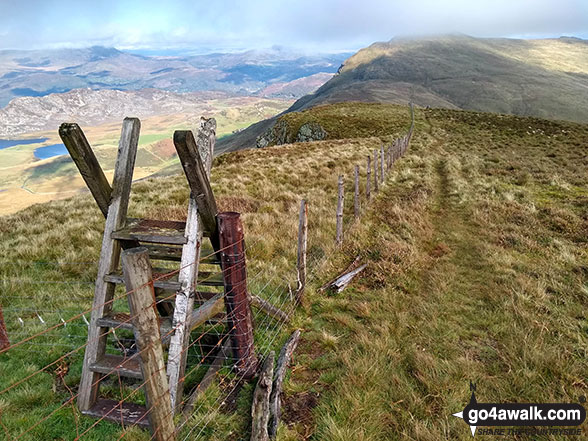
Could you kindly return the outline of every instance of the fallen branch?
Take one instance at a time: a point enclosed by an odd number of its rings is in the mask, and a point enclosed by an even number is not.
[[[329,289],[338,293],[344,290],[352,280],[353,278],[367,267],[367,264],[364,264],[350,272],[339,277],[329,284]]]
[[[269,302],[255,295],[250,295],[251,299],[251,305],[263,311],[270,316],[279,321],[283,321],[285,322],[289,321],[289,316],[284,312],[280,309],[274,306]]]
[[[272,381],[274,366],[275,353],[272,351],[265,360],[261,371],[258,380],[254,393],[251,413],[252,419],[251,441],[269,441],[268,431],[269,411],[269,401],[272,388]]]
[[[225,360],[227,359],[230,346],[230,339],[227,337],[206,373],[198,385],[192,390],[183,410],[182,422],[185,422],[190,416],[193,410],[195,403],[199,396],[205,392],[207,388],[211,385],[214,378],[223,365]]]
[[[338,280],[354,271],[357,267],[358,264],[360,260],[360,256],[358,255],[348,267],[334,279],[328,282],[322,286],[317,291],[322,292],[328,289],[333,289],[332,285]],[[339,292],[341,291],[336,291]]]
[[[293,354],[298,344],[300,336],[300,330],[296,330],[290,337],[281,350],[280,355],[278,359],[277,366],[274,377],[270,400],[270,412],[269,435],[272,439],[276,437],[281,411],[281,398],[283,383],[287,368],[290,363]]]

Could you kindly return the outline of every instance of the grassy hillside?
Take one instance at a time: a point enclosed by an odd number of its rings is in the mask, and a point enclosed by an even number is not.
[[[314,94],[300,100],[292,109],[306,108],[320,103],[353,100],[363,96],[365,101],[395,101],[394,93],[404,102],[411,100],[420,106],[446,107],[505,113],[584,122],[588,122],[588,108],[585,104],[588,94],[588,42],[577,39],[517,40],[511,39],[482,39],[464,36],[442,37],[418,39],[395,39],[385,43],[376,43],[360,51],[345,62],[339,74],[323,86]]]
[[[283,329],[271,346],[277,349],[288,332],[300,326],[304,333],[286,389],[284,420],[279,440],[319,439],[323,440],[472,439],[467,425],[450,415],[467,404],[469,380],[477,382],[479,401],[577,402],[579,396],[588,394],[586,357],[588,349],[587,286],[588,189],[586,182],[587,159],[583,149],[588,138],[588,126],[535,119],[448,110],[417,110],[416,131],[409,151],[389,175],[386,186],[364,210],[360,223],[352,224],[352,197],[346,198],[346,237],[342,250],[333,248],[337,174],[346,173],[348,193],[354,164],[362,164],[362,186],[365,179],[365,156],[381,143],[401,134],[410,121],[406,106],[363,106],[366,122],[381,110],[394,129],[386,137],[348,138],[235,152],[216,159],[211,180],[221,208],[242,211],[249,250],[250,292],[260,292],[265,284],[280,292],[285,281],[293,281],[298,202],[303,196],[309,200],[309,256],[312,272],[307,300],[287,329]],[[90,196],[84,195],[36,206],[0,219],[1,302],[5,309],[60,310],[64,315],[87,307],[91,299],[92,285],[31,284],[35,281],[93,281],[103,221]],[[0,396],[0,414],[5,433],[17,435],[61,404],[71,393],[55,387],[55,373],[51,371],[37,376],[32,383]],[[182,177],[172,176],[135,182],[131,215],[175,219],[185,216],[188,189]],[[222,387],[208,390],[202,410],[189,423],[197,426],[205,414],[214,416],[200,439],[247,439],[250,388],[241,391],[236,413],[215,410],[215,400],[224,398]],[[68,331],[62,329],[41,345],[0,356],[0,363],[8,374],[0,376],[0,390],[65,353]],[[22,439],[73,439],[72,433],[89,427],[93,420],[72,417],[72,409],[67,407]],[[359,255],[369,265],[365,274],[340,295],[319,293],[315,290]],[[68,357],[67,385],[75,390],[80,375],[81,353]],[[91,433],[95,439],[118,439],[120,427],[102,422]],[[315,117],[325,124],[338,111],[338,107],[315,110]],[[14,315],[6,317],[11,334],[24,333]],[[135,430],[124,439],[148,440],[147,434]],[[32,312],[25,320],[39,330],[43,326]],[[59,323],[59,316],[41,312],[45,321]],[[56,267],[49,262],[84,262]],[[83,339],[83,321],[78,332]]]
[[[361,50],[345,61],[337,74],[314,93],[299,99],[287,112],[299,111],[321,105],[352,101],[405,104],[410,101],[422,107],[460,109],[520,115],[588,123],[588,41],[572,38],[533,40],[475,38],[461,35],[409,39],[396,38],[387,42],[379,42]],[[234,150],[255,146],[255,139],[275,123],[275,118],[223,140],[219,145],[223,150]]]

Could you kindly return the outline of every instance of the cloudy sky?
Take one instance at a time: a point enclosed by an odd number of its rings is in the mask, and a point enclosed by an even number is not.
[[[356,49],[377,41],[385,41],[395,36],[418,35],[460,32],[476,36],[552,37],[570,35],[588,38],[588,0],[326,0],[174,0],[97,0],[90,2],[75,0],[0,0],[0,49],[16,48],[79,47],[98,44],[123,48],[183,48],[232,50],[280,45],[315,51]]]

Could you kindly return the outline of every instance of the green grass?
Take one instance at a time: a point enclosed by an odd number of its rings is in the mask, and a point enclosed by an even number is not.
[[[587,86],[588,47],[585,41],[569,39],[554,39],[532,40],[477,38],[461,35],[450,35],[416,38],[396,38],[386,42],[375,43],[359,51],[345,62],[340,72],[311,95],[304,97],[294,104],[293,110],[336,102],[353,101],[404,103],[410,101],[422,106],[456,108],[586,122],[588,118],[588,108],[585,103],[588,97]]]
[[[279,117],[277,123],[286,123],[287,131],[285,138],[287,142],[294,142],[301,126],[307,123],[319,123],[327,133],[327,139],[365,138],[370,137],[384,137],[388,138],[391,133],[398,133],[406,127],[406,123],[399,114],[399,107],[394,105],[372,103],[347,102],[316,107],[299,112],[291,112]],[[405,116],[403,111],[402,116]]]
[[[383,142],[379,137],[332,140],[243,151],[216,158],[211,182],[221,210],[241,211],[249,250],[250,293],[258,293],[268,281],[281,300],[288,298],[285,282],[294,282],[298,203],[303,196],[309,203],[309,261],[313,270],[306,300],[288,327],[275,335],[275,325],[256,327],[257,350],[278,349],[291,330],[302,327],[303,337],[286,384],[283,421],[278,440],[405,440],[472,439],[466,424],[450,415],[467,404],[469,380],[477,382],[479,401],[574,402],[588,393],[586,381],[588,342],[586,267],[587,210],[586,157],[582,149],[588,136],[587,126],[497,115],[443,110],[418,110],[412,147],[389,175],[386,186],[367,207],[364,202],[361,222],[352,224],[352,197],[346,197],[346,239],[341,250],[333,248],[337,175],[344,172],[349,196],[353,165],[362,165],[362,193],[365,179],[364,158]],[[5,308],[60,309],[65,317],[89,306],[92,295],[92,285],[34,285],[38,280],[93,281],[96,265],[44,265],[25,263],[33,261],[93,262],[98,256],[103,220],[88,194],[37,206],[0,219],[0,258],[23,263],[0,264],[0,278],[14,280],[0,284],[0,301]],[[1,422],[14,437],[61,405],[71,394],[62,388],[52,389],[56,378],[52,369],[0,398]],[[231,385],[232,374],[225,368],[188,425],[199,431],[203,421],[211,420],[200,439],[246,439],[252,384],[241,390],[233,413],[217,405]],[[131,215],[179,220],[185,215],[188,192],[184,177],[171,176],[134,183],[130,211]],[[0,375],[0,389],[67,353],[62,347],[33,349],[0,355],[0,365],[9,375]],[[32,431],[28,439],[73,439],[76,432],[75,412],[70,406]],[[340,295],[319,294],[316,289],[344,268],[357,254],[369,265],[365,273]],[[399,128],[384,137],[387,142],[409,125],[407,108],[388,106],[386,119]],[[67,385],[74,390],[79,380],[82,353],[68,357]],[[93,429],[88,439],[117,439],[121,428],[103,422]],[[83,338],[84,327],[61,329],[39,343],[71,343],[68,332]],[[23,318],[33,332],[44,328],[33,313]],[[123,439],[148,440],[149,435],[136,429]],[[76,414],[81,431],[94,422]],[[10,333],[22,332],[11,315],[8,319]],[[41,313],[48,323],[59,323],[58,314]],[[374,121],[374,107],[366,107],[366,121]],[[120,388],[113,382],[108,390],[115,396]],[[336,107],[325,114],[327,120],[339,112]],[[193,386],[203,373],[199,371],[189,381]]]

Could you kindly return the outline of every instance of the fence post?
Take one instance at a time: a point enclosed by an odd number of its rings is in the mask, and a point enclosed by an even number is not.
[[[378,157],[377,150],[378,149],[374,150],[374,192],[378,193]]]
[[[355,182],[354,203],[354,214],[356,219],[359,218],[360,214],[360,208],[359,175],[359,165],[355,165]]]
[[[367,157],[367,169],[366,190],[366,199],[369,201],[371,197],[370,184],[371,186],[371,157],[369,154]]]
[[[338,200],[336,216],[336,241],[337,245],[341,245],[342,241],[343,227],[343,220],[344,198],[344,186],[343,175],[339,175],[338,180]]]
[[[236,371],[246,379],[254,378],[258,363],[254,350],[253,328],[250,305],[250,300],[247,289],[244,235],[239,213],[233,212],[224,212],[217,215],[220,238],[221,259],[225,293],[225,305],[227,313],[227,324],[235,359]]]
[[[0,350],[7,349],[10,345],[8,335],[4,321],[2,307],[1,303],[0,305]]]
[[[298,243],[297,265],[298,279],[298,288],[296,294],[296,299],[299,304],[302,303],[306,282],[307,243],[308,219],[308,207],[306,202],[303,198],[300,205],[299,220]]]
[[[383,185],[385,179],[385,175],[384,156],[384,147],[382,143],[380,150],[380,181]]]
[[[176,440],[168,381],[165,367],[159,323],[152,277],[152,273],[148,249],[143,246],[122,251],[122,265],[129,306],[135,337],[141,360],[141,367],[145,390],[146,406],[149,411],[148,417],[153,438],[158,441]]]

